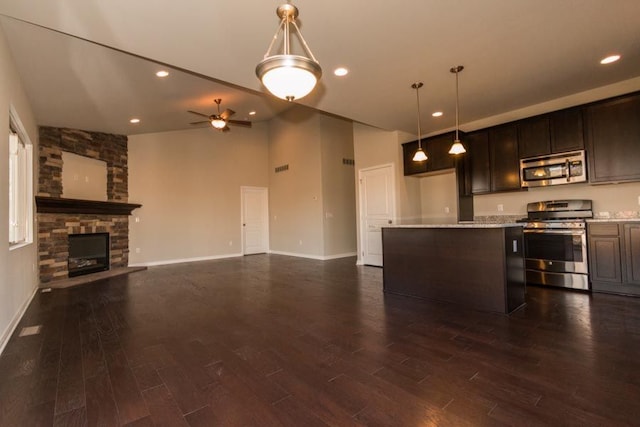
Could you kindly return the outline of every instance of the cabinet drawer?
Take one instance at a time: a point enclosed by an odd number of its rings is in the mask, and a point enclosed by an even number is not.
[[[588,225],[588,229],[589,235],[594,236],[619,236],[619,228],[617,223],[599,223],[595,224],[593,223]]]

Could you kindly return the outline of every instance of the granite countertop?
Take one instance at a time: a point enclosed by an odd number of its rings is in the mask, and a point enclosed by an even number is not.
[[[640,218],[636,217],[637,218],[597,218],[587,219],[586,222],[589,223],[596,223],[617,222],[640,222]]]
[[[390,225],[382,228],[500,228],[517,227],[521,227],[525,224],[519,223],[489,223],[467,222],[463,222],[459,223],[452,223],[430,224],[418,224]]]

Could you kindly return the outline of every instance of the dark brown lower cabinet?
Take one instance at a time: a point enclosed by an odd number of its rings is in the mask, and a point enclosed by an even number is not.
[[[605,223],[589,223],[588,230],[589,273],[592,291],[630,295],[640,295],[640,222],[609,222]]]

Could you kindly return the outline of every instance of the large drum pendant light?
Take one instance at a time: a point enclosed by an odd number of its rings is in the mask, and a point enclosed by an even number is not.
[[[459,138],[459,100],[458,77],[459,73],[465,68],[460,65],[450,69],[450,72],[456,74],[456,128],[455,139],[449,151],[449,154],[457,155],[458,154],[462,154],[466,152],[466,150],[461,142]]]
[[[298,8],[288,2],[278,7],[276,12],[281,22],[262,61],[256,66],[256,74],[268,90],[277,97],[289,101],[300,99],[310,93],[314,88],[322,73],[320,65],[311,52],[295,21],[299,13]],[[302,45],[308,56],[294,55],[290,53],[290,27],[294,28],[297,33]],[[271,51],[281,29],[284,35],[283,46],[283,53],[271,55]]]
[[[419,89],[423,86],[423,82],[415,82],[411,87],[416,90],[417,108],[418,120],[418,148],[413,157],[412,160],[418,162],[422,162],[427,160],[428,158],[421,145],[421,133],[420,114],[419,91]]]

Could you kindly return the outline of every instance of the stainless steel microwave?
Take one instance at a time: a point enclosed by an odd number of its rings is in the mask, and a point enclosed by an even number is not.
[[[575,151],[548,155],[521,159],[520,162],[520,175],[522,187],[535,187],[584,182],[587,180],[587,175],[584,150]]]

